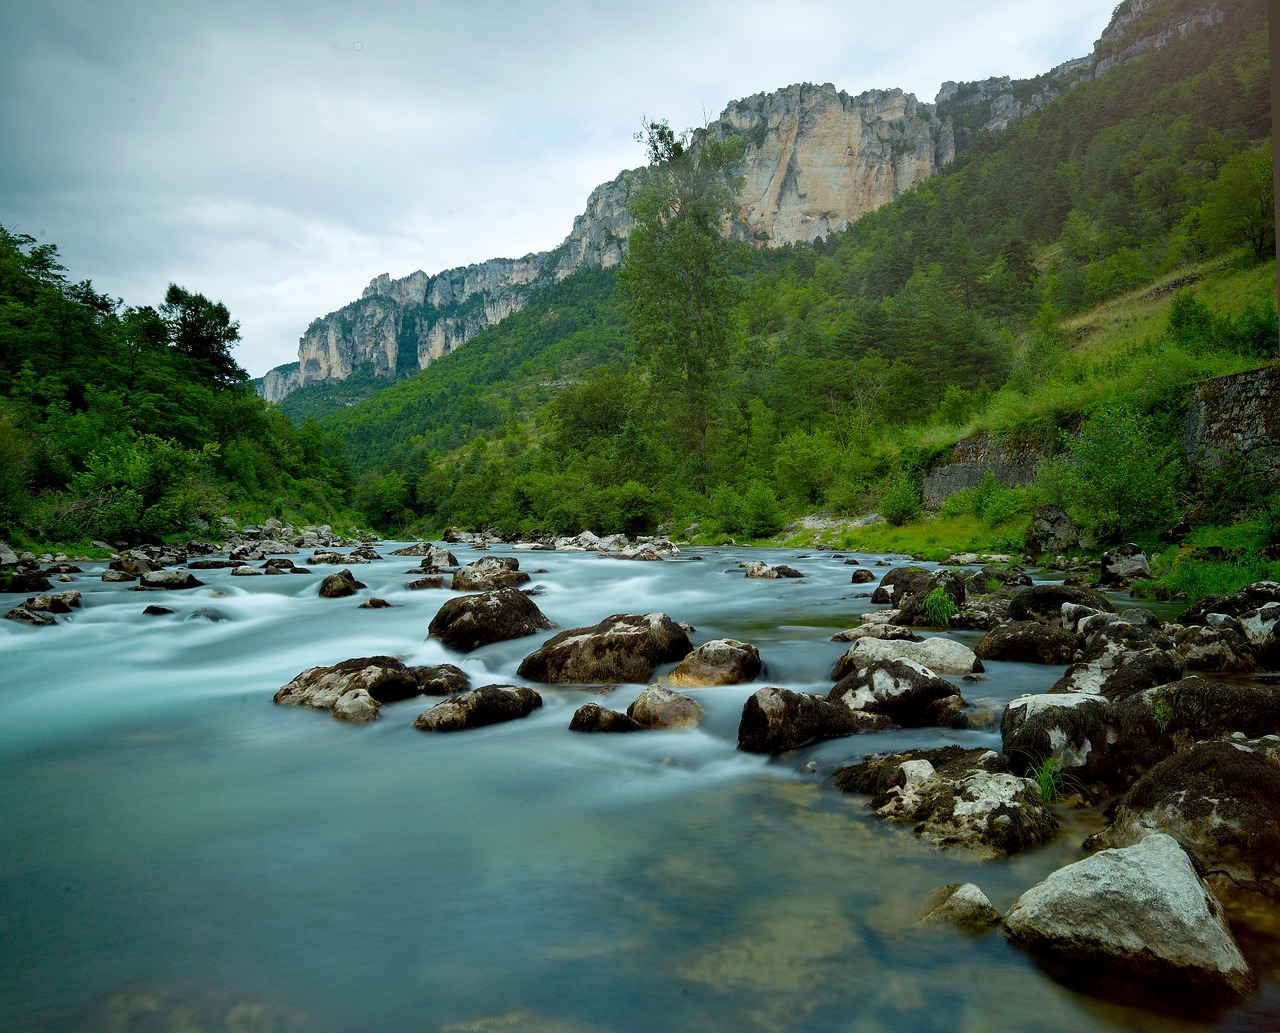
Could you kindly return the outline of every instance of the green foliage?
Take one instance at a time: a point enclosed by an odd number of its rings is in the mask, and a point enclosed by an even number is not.
[[[1037,785],[1042,801],[1047,804],[1054,802],[1063,795],[1066,787],[1066,779],[1061,759],[1055,756],[1049,756],[1033,767],[1030,773],[1030,777]]]
[[[742,494],[731,486],[723,485],[713,492],[709,501],[710,515],[716,527],[723,532],[751,539],[766,538],[783,530],[786,522],[785,513],[772,487],[762,482],[753,482]]]
[[[883,498],[880,505],[880,513],[891,526],[899,527],[916,518],[922,510],[920,486],[913,478],[902,476],[893,485]]]
[[[1066,494],[1076,520],[1104,540],[1128,539],[1136,532],[1171,522],[1183,471],[1176,442],[1160,428],[1155,419],[1109,405],[1096,411],[1069,446],[1069,465],[1066,471]]]
[[[951,619],[958,611],[958,607],[947,592],[944,587],[940,585],[934,589],[926,596],[923,608],[924,619],[928,625],[946,629],[950,628]]]
[[[159,308],[129,306],[94,291],[89,283],[69,283],[54,247],[0,228],[0,421],[0,537],[76,541],[98,538],[133,541],[196,531],[197,521],[268,492],[280,492],[308,479],[313,500],[318,484],[324,500],[316,508],[322,519],[337,512],[348,475],[340,443],[313,428],[305,448],[291,425],[244,386],[245,375],[229,353],[240,335],[225,306],[172,284]]]
[[[1153,717],[1158,729],[1162,734],[1166,732],[1172,720],[1172,711],[1167,701],[1162,698],[1156,698],[1153,702],[1152,706],[1153,712]]]

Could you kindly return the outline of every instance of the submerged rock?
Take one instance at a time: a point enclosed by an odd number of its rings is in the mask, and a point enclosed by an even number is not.
[[[560,632],[523,660],[518,670],[519,676],[540,682],[587,684],[602,683],[647,682],[657,665],[682,660],[693,648],[684,629],[666,614],[654,612],[642,615],[614,614],[592,627],[573,628]]]
[[[1256,979],[1241,955],[1219,905],[1179,844],[1167,835],[1153,833],[1131,847],[1105,850],[1059,870],[1019,897],[1004,919],[1004,930],[1015,944],[1052,966],[1056,975],[1108,993],[1108,981],[1099,977],[1122,975],[1125,992],[1134,989],[1134,981],[1159,993],[1247,995],[1256,988]]]
[[[933,891],[926,900],[924,909],[919,921],[921,925],[945,925],[967,932],[985,932],[1000,922],[1001,916],[980,888],[972,883],[944,885]]]
[[[490,685],[451,696],[422,713],[413,722],[413,728],[429,732],[450,732],[470,729],[526,717],[542,705],[542,697],[532,689],[508,685]]]
[[[555,626],[525,593],[513,588],[505,588],[494,591],[447,599],[429,623],[428,634],[449,648],[462,652],[470,652],[489,644],[532,635]]]

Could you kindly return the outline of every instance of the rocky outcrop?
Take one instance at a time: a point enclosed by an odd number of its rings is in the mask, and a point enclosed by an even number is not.
[[[771,246],[814,240],[840,230],[924,180],[955,157],[956,149],[949,122],[930,105],[900,90],[875,90],[853,97],[831,85],[800,84],[733,102],[702,134],[741,134],[747,143],[740,173],[739,210],[729,230],[733,237]],[[311,323],[299,342],[299,362],[270,371],[256,387],[263,397],[276,402],[301,387],[346,379],[358,370],[388,380],[414,372],[456,349],[478,332],[523,308],[534,295],[584,268],[613,268],[620,263],[633,222],[625,208],[629,171],[595,188],[566,238],[554,249],[517,258],[500,258],[431,275],[419,270],[399,279],[383,274],[370,281],[361,298]]]

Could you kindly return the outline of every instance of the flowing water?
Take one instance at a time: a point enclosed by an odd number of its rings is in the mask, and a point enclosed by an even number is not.
[[[662,611],[696,626],[695,643],[728,636],[755,643],[768,668],[756,685],[692,690],[709,714],[698,730],[590,736],[566,730],[574,709],[591,698],[623,710],[639,689],[625,685],[609,696],[538,685],[546,704],[526,720],[450,735],[424,735],[410,726],[428,698],[386,705],[375,724],[355,727],[318,712],[272,705],[273,692],[304,668],[385,653],[414,664],[459,663],[476,684],[515,682],[518,662],[551,633],[487,647],[463,658],[425,638],[430,618],[451,592],[406,590],[412,560],[390,558],[351,569],[394,609],[358,610],[357,599],[318,599],[323,574],[238,578],[223,571],[198,571],[207,588],[143,594],[97,580],[98,564],[76,581],[84,606],[55,629],[0,623],[0,1029],[14,1032],[203,1030],[430,1031],[446,1027],[581,1031],[1091,1031],[1207,1028],[1084,997],[1048,979],[996,933],[976,938],[913,926],[921,898],[936,885],[974,880],[1001,910],[1052,870],[1078,858],[1097,817],[1061,808],[1065,831],[1055,844],[1006,861],[979,863],[938,851],[807,772],[874,752],[953,743],[999,748],[998,719],[979,730],[913,730],[852,736],[773,759],[738,753],[735,734],[743,701],[762,683],[825,693],[830,669],[845,647],[829,638],[871,608],[868,587],[849,584],[851,567],[829,554],[720,548],[656,564],[569,553],[517,552],[541,589],[538,606],[562,627],[593,624],[611,613]],[[1032,665],[990,664],[988,679],[963,688],[979,712],[995,717],[1013,695],[1047,688],[1061,671]],[[1231,1030],[1273,1029],[1280,1005],[1272,962],[1260,997],[1206,1025]],[[746,580],[736,565],[746,558],[796,565],[804,580]],[[174,616],[142,616],[154,601],[176,608]],[[187,619],[199,608],[216,608],[227,620]]]

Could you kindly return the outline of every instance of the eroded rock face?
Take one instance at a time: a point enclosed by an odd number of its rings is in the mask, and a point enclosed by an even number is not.
[[[1248,743],[1231,740],[1201,742],[1156,764],[1116,801],[1111,825],[1086,843],[1088,849],[1130,847],[1156,831],[1172,836],[1201,862],[1207,882],[1235,921],[1249,921],[1259,898],[1272,910],[1280,903],[1280,765]],[[1280,747],[1280,739],[1271,739],[1272,748]]]
[[[907,660],[940,674],[966,674],[983,671],[983,665],[974,652],[957,641],[934,636],[918,642],[867,635],[857,639],[836,664],[831,676],[837,680],[872,663],[890,660]]]
[[[1041,799],[1035,783],[1012,774],[1004,758],[990,750],[947,747],[934,750],[916,750],[838,768],[831,778],[842,791],[869,794],[876,814],[889,820],[913,824],[916,834],[944,848],[961,848],[979,858],[988,859],[1015,853],[1047,841],[1057,835],[1058,823]]]
[[[626,614],[612,615],[593,627],[574,628],[559,633],[523,660],[518,670],[519,676],[540,682],[585,684],[630,682],[646,683],[658,665],[683,659],[693,648],[684,629],[667,615],[657,612],[642,615]]]
[[[696,727],[705,715],[704,709],[692,698],[660,685],[652,685],[647,687],[627,709],[626,716],[644,728],[661,729],[679,729]]]
[[[760,654],[753,645],[732,639],[718,639],[705,643],[680,662],[667,678],[667,684],[676,687],[702,687],[745,683],[754,680],[762,668]]]
[[[899,726],[909,727],[939,726],[957,728],[967,727],[964,704],[957,687],[921,665],[908,660],[876,661],[840,680],[828,694],[827,701],[842,705],[851,710],[883,715]]]
[[[854,712],[846,706],[803,693],[776,687],[764,687],[748,698],[743,707],[738,734],[738,749],[751,753],[778,754],[829,739],[842,737],[862,731],[889,728],[892,723],[888,718],[863,712]]]
[[[490,685],[451,696],[422,713],[414,720],[413,728],[429,732],[451,732],[475,728],[525,717],[543,705],[541,696],[530,688],[505,685]]]
[[[440,608],[430,622],[429,636],[435,638],[447,647],[462,652],[469,652],[491,643],[535,634],[555,626],[525,593],[513,588],[448,599]]]
[[[1011,940],[1037,958],[1049,960],[1057,970],[1092,987],[1100,973],[1123,974],[1131,990],[1135,981],[1158,985],[1162,991],[1241,995],[1253,992],[1257,981],[1241,955],[1219,905],[1181,847],[1170,835],[1154,834],[1127,848],[1106,850],[1054,872],[1040,884],[1023,894],[1004,917],[1004,929]]]
[[[329,667],[316,667],[305,670],[276,692],[274,702],[284,705],[309,707],[315,709],[334,710],[341,698],[358,690],[379,705],[393,701],[411,698],[419,694],[418,682],[412,671],[396,658],[384,656],[350,659]],[[344,705],[353,711],[369,704],[360,703],[358,695]]]

